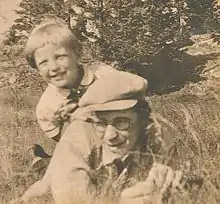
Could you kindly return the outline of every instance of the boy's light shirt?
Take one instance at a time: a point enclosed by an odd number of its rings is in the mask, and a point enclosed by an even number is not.
[[[52,138],[56,136],[60,133],[62,127],[57,126],[52,123],[53,118],[55,113],[65,101],[70,94],[70,90],[68,89],[61,89],[51,84],[49,84],[45,91],[42,95],[36,109],[36,116],[39,124],[41,128],[48,137]],[[103,63],[94,63],[87,67],[83,67],[84,71],[84,76],[81,82],[80,86],[85,87],[83,88],[88,88],[89,85],[93,83],[93,81],[103,76],[108,75],[113,72],[119,72],[110,66]]]

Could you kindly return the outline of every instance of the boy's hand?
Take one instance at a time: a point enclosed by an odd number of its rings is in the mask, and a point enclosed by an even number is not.
[[[90,111],[85,107],[81,108],[79,108],[71,114],[70,119],[70,121],[76,120],[76,119],[85,121],[90,122],[98,122],[101,120],[96,116],[95,112],[92,112]]]
[[[66,119],[68,119],[68,115],[71,113],[72,113],[77,109],[78,105],[79,104],[73,103],[66,103],[68,104],[64,104],[58,109],[57,114],[65,120]]]
[[[150,171],[147,179],[143,182],[141,182],[131,187],[124,190],[121,195],[121,204],[126,203],[144,203],[149,204],[153,203],[157,204],[161,204],[164,196],[169,190],[184,192],[183,188],[185,184],[185,182],[183,178],[183,175],[181,171],[176,171],[172,170],[172,168],[168,166],[156,163],[154,163],[153,166]]]
[[[79,105],[75,103],[71,103],[70,101],[65,101],[56,112],[53,118],[53,123],[56,125],[63,125],[64,121],[68,121],[70,117],[70,114],[74,112],[77,108],[78,106]]]

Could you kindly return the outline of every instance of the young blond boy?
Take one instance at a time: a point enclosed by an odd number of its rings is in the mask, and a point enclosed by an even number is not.
[[[34,28],[28,39],[25,50],[26,58],[31,67],[35,68],[48,84],[48,86],[41,97],[36,109],[36,114],[38,122],[45,135],[57,141],[59,140],[64,124],[64,120],[67,120],[68,113],[74,111],[77,107],[77,102],[78,100],[89,86],[97,79],[101,77],[118,71],[103,63],[94,63],[89,66],[80,65],[81,50],[82,50],[80,43],[75,36],[64,22],[58,19],[46,19]]]

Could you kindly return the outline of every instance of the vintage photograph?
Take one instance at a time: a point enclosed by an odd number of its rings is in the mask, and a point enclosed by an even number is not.
[[[220,198],[220,0],[1,0],[0,5],[0,185],[0,204],[148,204],[220,204]]]

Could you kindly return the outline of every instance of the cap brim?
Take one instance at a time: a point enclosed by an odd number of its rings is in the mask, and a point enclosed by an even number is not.
[[[136,105],[138,101],[136,100],[116,100],[118,101],[113,101],[105,103],[99,104],[90,105],[88,108],[90,109],[88,110],[95,111],[109,111],[113,110],[111,111],[118,110],[124,110],[134,107]]]

